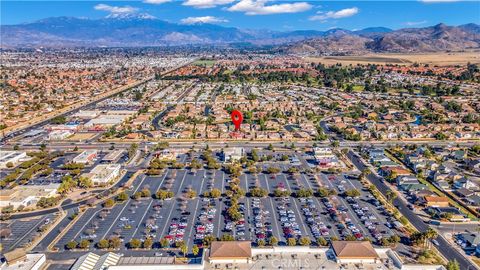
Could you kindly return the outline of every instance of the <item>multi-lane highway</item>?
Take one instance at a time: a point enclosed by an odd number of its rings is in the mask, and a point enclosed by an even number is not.
[[[186,141],[168,141],[170,148],[188,148],[193,147],[198,148],[207,146],[215,148],[223,148],[227,146],[252,148],[257,147],[268,147],[270,144],[278,148],[289,146],[293,143],[298,148],[311,147],[315,144],[319,147],[327,147],[332,145],[329,141],[320,142],[310,141],[258,141],[236,140],[190,140]],[[432,147],[446,147],[454,144],[463,147],[470,147],[480,142],[476,141],[463,141],[459,142],[439,141],[393,141],[389,142],[381,141],[357,142],[351,141],[343,141],[339,143],[339,148],[346,148],[372,146],[379,148],[384,148],[391,147],[395,145],[409,145],[413,144],[422,145],[427,144]],[[77,143],[69,142],[50,142],[46,145],[47,149],[56,150],[61,150],[72,149],[76,146],[82,149],[107,149],[113,145],[117,148],[126,149],[130,147],[133,143],[139,144],[156,144],[156,142],[140,141],[130,140],[132,141],[114,141],[92,142],[87,143],[81,142]],[[39,143],[28,143],[24,144],[19,144],[20,148],[26,150],[33,149],[37,149],[43,144]],[[2,146],[1,149],[11,149],[17,144],[12,142]]]

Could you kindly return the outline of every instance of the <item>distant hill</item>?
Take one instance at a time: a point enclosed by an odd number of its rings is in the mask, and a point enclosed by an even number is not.
[[[333,29],[326,31],[302,30],[282,32],[278,31],[241,29],[210,24],[201,24],[187,25],[168,22],[149,16],[138,14],[134,16],[113,17],[93,20],[89,19],[69,17],[55,17],[43,19],[35,22],[15,25],[6,25],[0,26],[0,36],[3,48],[34,47],[121,47],[195,45],[231,44],[274,45],[277,51],[289,53],[312,54],[354,54],[368,51],[383,52],[433,51],[444,50],[460,50],[468,48],[478,48],[480,43],[480,26],[472,23],[455,27],[442,24],[424,28],[413,28],[394,30],[383,27],[374,27],[353,31],[342,29]]]
[[[458,26],[448,26],[444,24],[439,24],[434,26],[422,28],[409,28],[397,30],[382,29],[378,31],[364,31],[346,32],[338,34],[329,35],[319,38],[308,39],[296,42],[279,47],[279,50],[283,52],[301,54],[357,54],[367,52],[424,52],[447,51],[447,50],[456,51],[474,48],[480,48],[480,42],[479,25],[474,24],[470,24]]]

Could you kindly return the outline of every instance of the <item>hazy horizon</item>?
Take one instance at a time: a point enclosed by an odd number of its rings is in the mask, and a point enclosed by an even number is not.
[[[348,29],[353,31],[371,27],[384,27],[392,29],[428,27],[440,23],[454,26],[472,23],[480,24],[480,1],[448,1],[434,0],[412,1],[362,1],[358,2],[342,1],[279,1],[225,0],[187,0],[181,1],[159,0],[146,0],[142,1],[1,1],[1,25],[12,25],[28,23],[52,17],[70,17],[94,19],[109,17],[141,16],[147,18],[154,18],[169,22],[188,25],[205,23],[242,29],[264,29],[276,31],[314,30],[323,31],[336,28]]]

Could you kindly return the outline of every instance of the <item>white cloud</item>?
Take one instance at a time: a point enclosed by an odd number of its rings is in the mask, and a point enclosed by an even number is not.
[[[412,26],[421,25],[427,23],[427,21],[425,20],[422,21],[408,22],[403,23],[408,26]]]
[[[358,13],[359,9],[355,7],[351,7],[353,8],[348,8],[337,11],[319,12],[317,12],[317,15],[311,16],[309,19],[313,21],[325,21],[329,19],[338,19],[343,18],[350,17]]]
[[[104,4],[98,4],[94,6],[94,9],[97,10],[110,12],[112,14],[127,14],[136,13],[138,10],[138,8],[133,7],[129,6],[125,6],[121,7],[117,6],[112,6]]]
[[[237,12],[245,12],[246,15],[264,15],[273,14],[292,13],[296,13],[305,11],[311,9],[312,7],[309,3],[305,2],[285,3],[279,4],[265,5],[269,0],[240,0],[239,2],[227,9],[230,11]]]
[[[143,3],[152,4],[161,4],[173,1],[171,0],[144,0]]]
[[[235,1],[236,0],[186,0],[187,1],[183,2],[183,5],[187,6],[191,6],[197,8],[212,8],[217,6],[229,4]]]
[[[181,20],[181,23],[184,24],[196,24],[211,23],[209,24],[219,23],[228,22],[228,20],[211,16],[204,16],[200,17],[188,17]]]

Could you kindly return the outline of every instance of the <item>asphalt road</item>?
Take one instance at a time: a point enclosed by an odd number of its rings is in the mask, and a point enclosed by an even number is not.
[[[153,125],[155,130],[159,130],[161,128],[160,124],[160,120],[163,119],[164,116],[174,108],[174,106],[170,105],[172,106],[169,106],[163,111],[156,116],[155,117],[152,121],[152,125]]]
[[[452,248],[450,244],[442,235],[436,238],[439,244],[438,248],[441,253],[446,259],[451,260],[457,260],[460,265],[460,269],[480,269],[475,266],[453,247]],[[423,232],[427,230],[430,226],[427,224],[420,218],[411,210],[409,209],[404,201],[398,198],[397,198],[392,202],[397,208],[410,222],[417,230]],[[390,189],[387,185],[383,183],[381,179],[373,174],[369,174],[367,177],[369,181],[373,183],[383,195],[386,196],[386,194]],[[349,150],[348,155],[347,155],[354,165],[361,171],[367,168],[366,164],[364,164],[356,154]]]
[[[203,148],[207,145],[212,148],[237,147],[252,148],[259,147],[263,148],[267,147],[271,144],[276,147],[285,149],[285,145],[291,145],[291,141],[280,142],[270,141],[195,141],[189,140],[191,141],[169,141],[169,148],[188,148],[192,147],[199,148]],[[471,147],[479,142],[455,142],[455,143],[444,141],[410,141],[394,142],[372,141],[365,142],[345,141],[339,142],[339,147],[343,148],[371,146],[382,148],[389,147],[396,145],[408,145],[415,144],[420,145],[427,144],[432,147],[439,146],[446,147],[450,145],[457,144],[464,147]],[[139,142],[132,141],[130,142],[126,141],[124,142],[102,142],[82,143],[60,142],[50,142],[46,147],[50,150],[65,150],[72,149],[76,146],[81,149],[107,149],[114,145],[116,149],[128,149],[131,144]],[[321,142],[310,141],[308,142],[293,142],[297,148],[310,147],[315,143],[319,147],[328,147],[332,145],[329,141]],[[39,143],[34,143],[30,144],[20,144],[20,149],[26,150],[33,149],[38,149],[42,145]],[[7,144],[1,147],[2,150],[10,150],[14,147],[15,143]]]

